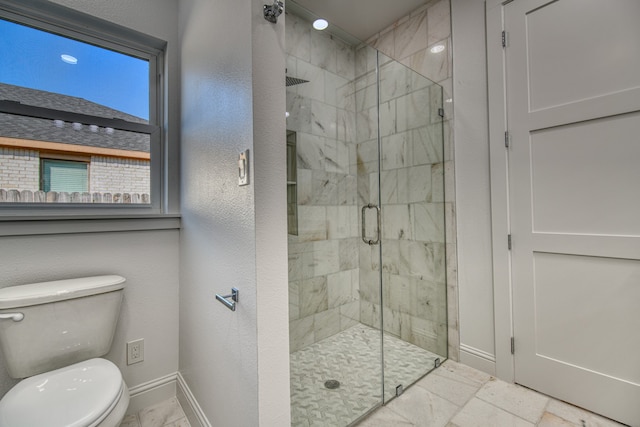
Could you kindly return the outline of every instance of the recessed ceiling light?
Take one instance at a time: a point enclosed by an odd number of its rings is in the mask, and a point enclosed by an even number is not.
[[[439,53],[445,50],[445,46],[441,44],[439,44],[434,46],[429,50],[433,53]]]
[[[317,30],[323,30],[327,28],[328,26],[328,21],[327,21],[324,19],[316,19],[313,23],[313,27]]]
[[[74,65],[77,64],[78,60],[73,56],[66,54],[62,54],[61,57],[62,61],[63,61],[66,63]]]

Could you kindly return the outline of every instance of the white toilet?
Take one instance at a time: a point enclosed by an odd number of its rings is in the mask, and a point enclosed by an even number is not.
[[[8,374],[14,378],[25,378],[10,390],[0,401],[0,427],[116,427],[122,421],[129,403],[129,391],[118,368],[110,361],[99,358],[109,351],[119,315],[125,279],[121,276],[109,275],[22,285],[0,289],[0,349]]]

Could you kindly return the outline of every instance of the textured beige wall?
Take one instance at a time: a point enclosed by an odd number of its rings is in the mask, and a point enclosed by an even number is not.
[[[290,424],[288,371],[286,205],[286,167],[284,111],[285,107],[284,68],[284,17],[275,25],[262,18],[263,1],[209,0],[185,0],[180,2],[182,93],[182,203],[180,316],[180,371],[207,418],[214,426],[284,426]],[[250,148],[250,185],[238,187],[238,154]],[[232,286],[240,290],[240,298],[236,311],[232,312],[215,299],[215,293],[229,294]]]
[[[500,37],[492,37],[488,41],[485,32],[485,2],[476,0],[452,0],[452,31],[454,43],[454,52],[456,135],[456,197],[457,201],[459,281],[461,362],[496,375],[495,356],[497,347],[494,334],[494,310],[490,173],[489,148],[487,66],[486,45],[493,42],[499,47]],[[508,339],[501,342],[502,348],[509,346]]]
[[[155,231],[63,234],[0,237],[0,272],[3,278],[1,287],[31,283],[106,274],[119,274],[127,279],[122,308],[111,350],[106,357],[118,366],[128,386],[134,387],[176,372],[178,367],[178,248],[179,230]],[[128,366],[126,362],[126,342],[141,338],[145,339],[145,362]],[[4,395],[16,381],[9,378],[0,357],[0,396]]]

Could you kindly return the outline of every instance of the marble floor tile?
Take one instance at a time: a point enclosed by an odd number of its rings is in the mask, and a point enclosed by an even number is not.
[[[390,402],[387,407],[398,414],[400,414],[416,426],[419,427],[445,427],[454,414],[460,410],[460,407],[420,387],[412,387],[404,393],[404,394]]]
[[[190,423],[188,421],[186,417],[184,417],[172,423],[168,424],[162,427],[190,427]]]
[[[465,384],[480,387],[490,380],[492,378],[489,374],[451,360],[447,360],[442,364],[440,368],[433,372],[436,375],[443,376]]]
[[[473,398],[450,422],[448,427],[484,427],[488,426],[521,427],[532,427],[536,424],[529,422],[491,404],[477,398]]]
[[[389,409],[385,407],[378,410],[372,415],[361,422],[357,427],[414,427],[414,424],[405,418]]]
[[[458,406],[462,407],[474,396],[481,386],[480,384],[472,385],[456,379],[434,374],[439,370],[435,370],[432,374],[428,375],[415,384],[453,403]]]
[[[588,427],[620,427],[624,425],[580,408],[555,399],[551,399],[546,409],[546,412],[570,423],[569,425],[576,425],[580,427],[584,425]]]
[[[577,425],[548,412],[545,412],[542,417],[540,421],[537,425],[539,427],[577,427]]]
[[[481,399],[506,411],[516,415],[532,423],[537,423],[541,418],[546,406],[549,401],[548,397],[517,385],[508,383],[493,378],[480,389],[476,396]]]
[[[122,421],[120,425],[120,427],[140,427],[140,423],[138,419],[137,414],[130,414],[132,415],[127,415]]]
[[[625,427],[624,425],[517,385],[509,384],[467,366],[451,361],[447,361],[386,405],[379,408],[356,424],[349,424],[380,402],[380,382],[374,378],[380,374],[377,358],[363,359],[360,351],[366,350],[366,354],[374,354],[373,349],[379,349],[379,332],[359,325],[333,337],[332,346],[347,351],[337,357],[345,360],[335,360],[335,348],[314,344],[305,352],[292,352],[292,426],[319,426],[342,427],[353,425],[360,427],[593,427]],[[119,427],[191,427],[175,397],[125,417]],[[308,393],[325,380],[325,375],[345,380],[338,390],[319,389],[322,396]],[[403,344],[384,341],[387,351],[396,347],[401,352]],[[355,369],[363,360],[368,361],[364,370]],[[330,370],[322,372],[321,361],[328,365]],[[349,390],[349,382],[356,386]],[[317,374],[322,381],[314,379]]]
[[[139,427],[189,427],[189,423],[180,405],[175,397],[159,403],[155,405],[142,409],[137,415],[140,422]],[[135,426],[134,423],[131,427]]]

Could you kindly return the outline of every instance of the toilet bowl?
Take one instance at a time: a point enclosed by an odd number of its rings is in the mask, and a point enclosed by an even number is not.
[[[125,279],[119,276],[111,275],[39,283],[0,288],[0,351],[9,375],[22,380],[0,399],[0,427],[117,427],[123,419],[129,403],[129,392],[118,367],[103,357],[110,349],[119,315]]]
[[[108,360],[95,358],[25,379],[11,389],[0,401],[0,426],[23,427],[45,426],[50,427],[117,427],[122,419],[129,403],[129,393],[117,367]]]

